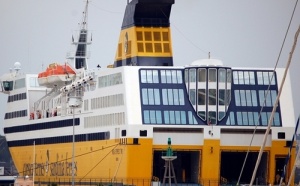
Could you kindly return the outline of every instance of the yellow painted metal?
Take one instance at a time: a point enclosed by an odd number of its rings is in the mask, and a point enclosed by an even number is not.
[[[138,144],[133,144],[133,138],[128,138],[126,144],[119,144],[119,140],[108,140],[81,142],[77,142],[75,145],[75,182],[81,181],[82,182],[92,180],[99,182],[110,182],[112,181],[128,183],[143,182],[150,182],[151,178],[152,154],[152,139],[139,139]],[[35,156],[36,161],[35,180],[37,181],[66,182],[71,179],[72,171],[71,167],[72,157],[72,143],[59,143],[61,144],[38,145],[35,146],[36,155]],[[21,176],[32,176],[33,172],[33,150],[34,146],[25,146],[21,147],[13,147],[9,149],[17,169]]]
[[[151,185],[152,174],[153,156],[154,150],[167,150],[167,145],[153,145],[153,140],[149,138],[140,138],[136,139],[128,138],[120,143],[120,140],[108,140],[81,142],[77,142],[75,146],[75,152],[76,172],[75,181],[84,181],[95,180],[105,182],[123,182],[124,184],[145,185]],[[61,144],[39,145],[35,145],[36,159],[35,181],[66,182],[71,179],[71,165],[72,143],[59,143]],[[247,152],[248,146],[220,146],[220,140],[211,140],[205,139],[203,145],[172,145],[173,151],[199,151],[199,183],[206,185],[217,185],[222,178],[220,174],[221,156],[221,151],[228,151]],[[32,175],[33,150],[34,146],[25,146],[21,147],[15,147],[9,148],[15,164],[21,176]],[[273,184],[275,177],[276,157],[286,157],[289,149],[286,145],[286,141],[272,141],[271,147],[264,148],[268,154],[268,165],[267,181]],[[287,180],[290,175],[295,158],[295,148],[293,148],[291,155],[290,162],[287,168]],[[250,147],[250,151],[258,152],[260,148],[258,145],[254,147]]]
[[[170,31],[170,27],[134,27],[136,26],[121,30],[119,39],[118,46],[115,57],[115,61],[120,61],[120,60],[138,56],[143,57],[172,57],[172,47]]]
[[[201,166],[201,181],[205,184],[203,185],[208,185],[208,184],[212,186],[219,185],[218,181],[220,176],[220,140],[204,140],[203,151],[202,149]]]
[[[138,140],[138,144],[136,145],[128,145],[126,146],[127,150],[127,159],[126,157],[127,165],[126,169],[128,179],[129,178],[133,178],[135,179],[126,184],[141,185],[143,182],[143,185],[150,185],[151,178],[152,172],[152,139],[139,138]],[[149,182],[149,184],[145,183]]]
[[[269,161],[270,163],[268,169],[269,167],[269,183],[273,184],[275,182],[276,166],[276,158],[286,158],[288,154],[289,148],[290,147],[286,146],[286,141],[278,140],[279,141],[276,140],[272,141],[272,149],[270,153]],[[286,183],[287,183],[292,171],[293,166],[295,162],[296,156],[296,151],[295,147],[296,143],[295,143],[293,148],[292,149],[291,154],[288,165],[286,167],[286,176],[283,181]],[[292,184],[294,184],[293,181]]]

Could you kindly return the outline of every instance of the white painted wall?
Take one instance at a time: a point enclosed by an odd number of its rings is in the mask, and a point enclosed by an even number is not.
[[[153,144],[156,145],[167,145],[168,139],[169,138],[171,138],[171,141],[172,145],[203,145],[203,133],[194,133],[190,132],[186,133],[176,132],[154,132],[153,135]]]
[[[280,98],[281,113],[282,119],[282,126],[285,127],[294,127],[296,123],[295,118],[294,108],[293,97],[292,93],[290,76],[288,70],[288,73],[285,80]],[[276,71],[277,73],[278,89],[278,91],[282,83],[282,79],[284,74],[284,68],[279,68]]]
[[[127,121],[129,125],[132,124],[138,124],[142,125],[141,103],[140,99],[139,80],[138,70],[140,67],[129,66],[129,67],[124,66],[123,69],[123,81],[125,90],[125,94],[124,96],[126,108]]]
[[[230,134],[222,133],[221,136],[220,145],[223,146],[247,146],[247,148],[250,144],[252,136],[252,134]],[[264,134],[255,134],[251,146],[261,146],[263,142]],[[271,135],[268,135],[266,143],[266,147],[271,146]]]

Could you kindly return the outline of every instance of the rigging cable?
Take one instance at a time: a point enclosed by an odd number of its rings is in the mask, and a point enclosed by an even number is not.
[[[82,180],[92,171],[107,157],[110,153],[111,152],[118,146],[120,145],[118,144],[116,145],[115,146],[115,147],[108,152],[94,167],[90,169],[91,170],[87,172],[79,181],[80,183],[81,181]]]
[[[177,28],[175,24],[173,24],[174,27],[183,37],[185,39],[196,48],[200,50],[202,52],[206,54],[210,53],[208,52],[207,52],[204,50],[200,48],[193,42],[188,38]],[[160,9],[164,16],[169,19],[168,17],[162,9]]]
[[[114,175],[113,177],[114,181],[119,170],[119,168],[121,164],[123,158],[124,152],[122,152],[122,155],[116,170]],[[124,151],[125,147],[125,145],[123,145],[123,147],[122,151]]]
[[[117,147],[119,144],[117,144],[119,143],[115,144],[102,148],[89,152],[85,153],[75,156],[76,157],[74,158],[79,157],[93,153],[95,153],[95,152],[103,150],[109,148],[114,147],[113,149]],[[49,164],[49,166],[53,164],[55,164],[61,162],[66,162],[64,161],[69,160],[73,158],[71,157],[69,158],[63,159]],[[27,169],[21,172],[17,172],[16,175],[20,175],[21,173],[23,174],[27,171],[33,171],[33,168],[29,168],[31,169]],[[34,168],[36,169],[39,167]],[[111,152],[110,150],[109,152]]]
[[[106,12],[112,14],[122,14],[123,12],[114,11],[106,9],[100,8],[97,4],[96,6],[95,2],[90,2],[91,5],[103,12]]]
[[[173,24],[173,26],[184,38],[185,39],[196,48],[200,50],[202,52],[206,54],[210,53],[208,52],[207,52],[204,50],[200,48],[193,42],[182,33],[176,26],[176,25]]]
[[[295,132],[293,136],[292,141],[288,154],[286,158],[285,165],[284,164],[283,170],[280,181],[280,185],[282,184],[283,180],[283,179],[285,176],[286,170],[286,166],[289,160],[291,152],[293,146],[294,138],[297,132],[299,122],[299,118],[296,125],[296,127]],[[294,51],[294,50],[296,46],[297,41],[300,31],[300,25],[295,35],[293,49],[293,53]],[[292,53],[290,54],[291,55],[292,55]],[[291,56],[289,57],[291,58]]]
[[[261,114],[266,103],[266,97],[270,90],[271,83],[274,77],[275,71],[277,68],[279,61],[287,36],[288,33],[291,25],[291,23],[293,19],[298,2],[298,0],[296,0],[292,14],[286,31],[281,48],[278,55],[276,63],[274,67],[272,76],[270,81],[269,84],[268,88],[265,94],[263,106],[261,108],[258,119],[257,120],[250,143],[250,144],[247,151],[246,156],[244,160],[242,168],[237,182],[237,184],[238,186],[240,181],[246,162],[246,161],[248,157],[249,151],[250,153],[250,148],[252,144],[254,137],[254,136],[256,132],[259,120],[261,116]],[[273,117],[272,118],[273,120]],[[256,173],[255,174],[256,176]]]
[[[291,151],[293,147],[294,143],[294,138],[295,138],[297,134],[296,134],[298,130],[300,116],[299,114],[295,130],[293,137],[292,143],[291,143],[289,151],[289,155],[286,160],[287,160],[286,163],[285,167],[287,164],[288,160],[290,157]],[[288,185],[290,185],[292,177],[293,177],[295,170],[298,159],[300,154],[299,155],[300,150],[298,148],[298,152],[297,152],[295,161],[293,166],[292,171],[289,178],[287,186]]]
[[[289,67],[290,66],[293,54],[296,47],[297,41],[297,39],[299,35],[300,29],[300,25],[295,35],[295,37],[292,49],[290,53],[288,61],[285,69],[281,83],[278,94],[276,100],[275,104],[274,104],[270,118],[269,117],[268,127],[264,136],[263,143],[263,144],[260,149],[256,164],[252,175],[251,181],[249,186],[252,186],[254,181],[259,164],[261,159],[262,153],[266,143],[268,133],[269,133],[272,123],[272,122],[276,108],[278,104],[279,100],[287,74]]]

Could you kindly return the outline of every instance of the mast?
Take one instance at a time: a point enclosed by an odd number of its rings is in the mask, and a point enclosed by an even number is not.
[[[32,181],[34,186],[35,176],[35,140],[33,143],[33,176],[32,174],[33,178],[32,180],[34,181]]]
[[[83,16],[81,24],[81,30],[85,29],[86,31],[87,29],[87,25],[88,11],[88,5],[89,1],[87,0],[84,12],[83,11]]]
[[[67,59],[71,59],[73,62],[73,66],[77,69],[82,69],[82,68],[86,70],[88,67],[87,63],[87,59],[89,58],[87,50],[87,45],[91,44],[91,38],[90,36],[90,41],[88,41],[88,32],[87,28],[88,22],[87,24],[88,16],[88,8],[89,0],[87,0],[86,3],[85,8],[83,12],[83,15],[82,20],[80,24],[80,28],[79,33],[77,39],[74,40],[74,38],[72,35],[72,44],[75,45],[76,50],[70,54],[68,55]]]
[[[298,29],[295,34],[294,38],[294,42],[290,53],[289,56],[288,62],[287,62],[283,77],[280,87],[278,91],[278,94],[272,110],[271,115],[268,122],[268,126],[264,136],[263,143],[260,149],[258,157],[256,163],[249,186],[252,186],[255,179],[256,174],[261,158],[266,143],[267,137],[268,134],[271,129],[272,122],[276,108],[278,104],[281,94],[285,81],[289,67],[291,63],[292,57],[295,50],[297,44],[297,40],[300,32],[300,27],[299,25]],[[281,181],[282,183],[282,178]]]

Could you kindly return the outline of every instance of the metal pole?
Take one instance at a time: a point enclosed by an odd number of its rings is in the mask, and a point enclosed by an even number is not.
[[[75,147],[74,149],[75,137],[75,114],[74,110],[75,112],[75,107],[73,107],[73,129],[72,144],[72,186],[74,186],[74,172],[75,166],[74,159]]]
[[[171,166],[170,168],[171,164],[170,165],[171,161],[169,159],[168,164],[169,178],[169,186],[171,186],[171,177],[172,179],[171,174]]]
[[[34,183],[35,179],[34,181],[35,177],[35,141],[34,139],[33,146],[34,146],[33,153],[33,186],[34,186]]]

